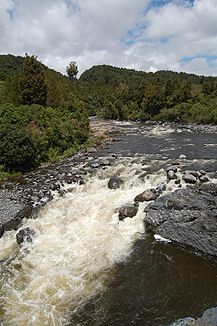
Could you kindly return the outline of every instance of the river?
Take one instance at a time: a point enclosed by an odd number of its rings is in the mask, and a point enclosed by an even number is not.
[[[22,227],[29,227],[35,230],[36,235],[32,243],[28,243],[21,247],[16,244],[16,231],[7,231],[0,240],[0,249],[1,271],[0,317],[2,325],[33,326],[48,325],[129,326],[165,326],[180,318],[188,316],[197,317],[206,309],[217,305],[217,263],[166,242],[147,236],[143,224],[145,203],[140,204],[138,213],[133,219],[127,218],[123,221],[118,220],[118,208],[127,203],[132,203],[135,196],[147,189],[154,188],[166,182],[165,166],[177,160],[182,167],[207,170],[211,178],[215,179],[217,134],[193,131],[189,129],[165,125],[140,125],[133,123],[107,122],[105,127],[116,129],[120,134],[120,140],[107,145],[104,149],[89,154],[89,158],[79,162],[70,169],[78,171],[83,169],[87,171],[84,184],[73,183],[69,191],[62,198],[54,191],[55,198],[38,211],[37,218],[23,220]],[[119,175],[124,182],[121,188],[112,190],[107,187],[109,177]],[[96,168],[88,169],[88,165],[115,158],[110,165],[100,165]],[[166,193],[174,191],[179,186],[174,182],[167,184]],[[181,154],[186,155],[187,159],[179,160]],[[70,185],[64,184],[63,188],[67,189]],[[99,122],[100,127],[104,122]]]

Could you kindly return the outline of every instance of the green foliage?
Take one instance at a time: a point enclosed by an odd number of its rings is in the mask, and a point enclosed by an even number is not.
[[[166,108],[162,109],[160,113],[153,118],[156,120],[158,120],[164,122],[168,122],[166,121],[173,122],[184,122],[184,123],[188,122],[190,104],[186,103],[180,103],[182,104],[177,104],[177,105],[171,108]]]
[[[76,80],[76,79],[78,72],[78,67],[75,61],[71,62],[70,62],[66,69],[67,74],[69,78],[71,81]]]
[[[26,54],[22,67],[19,81],[20,81],[21,103],[29,105],[34,104],[46,105],[47,97],[47,86],[45,82],[45,77],[43,69],[37,60],[35,56],[30,56]]]
[[[19,174],[20,173],[12,172],[5,171],[5,167],[2,165],[0,165],[0,181],[4,180],[10,177],[17,177]]]
[[[8,104],[0,106],[0,164],[5,166],[6,170],[10,171],[14,170],[19,171],[29,170],[43,162],[51,160],[54,161],[71,148],[79,148],[88,138],[88,120],[86,115],[81,112],[76,112],[75,106],[73,112],[72,109],[55,108],[47,108],[38,105],[24,106],[16,106]]]
[[[0,160],[0,164],[4,165],[8,170],[15,170],[15,169],[20,171],[27,170],[32,167],[37,166],[38,161],[37,160],[37,149],[33,138],[30,132],[29,132],[23,128],[22,129],[15,125],[10,124],[1,125],[0,132],[0,151],[1,155]]]
[[[41,87],[42,92],[47,88],[47,96],[36,95],[40,100],[32,99],[37,92],[32,92],[32,87],[27,86],[26,90],[28,101],[22,103],[39,103],[58,109],[69,111],[74,121],[76,132],[74,136],[76,140],[73,150],[85,141],[88,127],[86,123],[87,117],[96,115],[108,119],[131,120],[138,120],[143,121],[151,119],[160,119],[164,121],[171,121],[203,123],[216,123],[216,113],[215,104],[217,97],[217,77],[198,76],[191,74],[168,71],[159,71],[155,73],[149,73],[105,65],[95,66],[84,72],[76,82],[70,82],[76,79],[78,70],[76,62],[72,62],[67,66],[69,78],[45,66],[37,61],[35,57],[29,57],[37,67],[39,74],[43,73],[45,87]],[[22,93],[19,83],[19,75],[21,67],[26,58],[16,57],[10,56],[0,56],[0,79],[2,71],[4,81],[0,81],[0,103],[12,103],[18,105],[23,100]],[[60,123],[56,131],[52,128],[50,137],[54,138],[56,145],[49,143],[52,149],[50,156],[55,160],[56,147],[66,147],[63,135],[72,132]],[[47,139],[44,133],[40,143],[46,147]],[[42,131],[35,129],[37,139]],[[47,157],[42,149],[43,161]],[[25,81],[31,83],[30,76]]]
[[[174,121],[188,123],[188,122],[203,123],[216,123],[216,110],[211,102],[217,99],[217,79],[213,77],[207,77],[184,73],[178,73],[170,71],[161,71],[154,73],[148,73],[104,65],[100,66],[95,66],[81,74],[80,80],[86,87],[86,91],[83,92],[83,101],[87,103],[87,92],[88,94],[88,101],[92,94],[91,102],[94,101],[95,113],[109,119],[121,119],[143,120],[156,119],[164,121]]]
[[[8,54],[10,55],[0,55],[0,80],[4,80],[8,78],[8,77],[19,73],[20,72],[23,61],[23,58],[19,56],[15,56]]]

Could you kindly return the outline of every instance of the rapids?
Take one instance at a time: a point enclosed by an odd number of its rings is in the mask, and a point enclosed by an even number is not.
[[[125,123],[114,123],[121,130],[123,135],[120,142],[113,143],[96,155],[107,156],[111,153],[122,154],[112,166],[98,169],[86,176],[85,184],[74,183],[68,193],[61,197],[53,191],[54,199],[38,211],[37,218],[23,220],[21,228],[29,227],[35,230],[36,236],[32,243],[27,243],[20,248],[16,242],[16,231],[5,232],[0,241],[0,288],[0,325],[5,326],[60,326],[64,325],[79,326],[156,326],[167,325],[176,319],[190,315],[195,316],[200,315],[207,308],[217,305],[217,284],[216,280],[217,268],[216,264],[186,251],[178,249],[156,235],[154,240],[146,236],[143,224],[145,203],[140,204],[136,217],[120,222],[118,218],[118,207],[133,202],[135,196],[147,189],[166,183],[165,164],[185,153],[189,159],[182,165],[191,168],[207,168],[211,172],[216,171],[216,155],[215,148],[216,134],[200,134],[169,127],[149,126],[139,127],[135,124]],[[107,184],[110,176],[119,175],[124,182],[120,189],[113,190],[108,189]],[[167,185],[166,192],[174,191],[179,186],[172,180]],[[80,162],[76,169],[84,169],[87,162]],[[70,186],[65,183],[63,190]]]
[[[52,202],[44,207],[39,213],[38,218],[24,221],[23,226],[28,226],[34,229],[37,235],[33,243],[19,250],[15,237],[16,231],[6,232],[0,240],[1,249],[0,254],[0,259],[7,259],[2,268],[1,283],[2,325],[64,325],[76,311],[80,307],[94,295],[103,290],[115,263],[125,260],[131,252],[135,240],[144,236],[143,220],[145,204],[139,206],[139,211],[136,217],[132,219],[128,218],[123,222],[119,222],[117,208],[127,203],[132,203],[135,196],[150,187],[154,187],[167,180],[162,170],[157,173],[149,175],[145,179],[141,179],[134,173],[147,167],[139,163],[135,163],[133,159],[126,158],[121,160],[116,165],[98,173],[88,179],[85,185],[74,185],[74,189],[63,198],[57,198]],[[108,178],[115,174],[121,175],[124,181],[124,185],[121,189],[111,190],[107,188]]]

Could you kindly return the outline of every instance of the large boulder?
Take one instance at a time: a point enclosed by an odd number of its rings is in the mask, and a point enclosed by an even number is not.
[[[217,257],[217,238],[216,234],[217,230],[217,184],[201,184],[196,186],[189,186],[185,189],[180,189],[170,194],[161,197],[154,202],[149,204],[145,209],[146,215],[144,222],[146,230],[159,235],[181,245],[211,256]]]

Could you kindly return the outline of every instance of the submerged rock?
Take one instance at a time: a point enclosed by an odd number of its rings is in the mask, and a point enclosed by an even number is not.
[[[139,208],[138,204],[134,203],[136,204],[131,204],[123,206],[119,209],[119,220],[121,221],[128,217],[132,218],[132,217],[136,216],[136,215],[138,211],[138,206]]]
[[[16,235],[16,240],[18,244],[20,244],[24,242],[32,242],[33,240],[34,235],[35,237],[35,231],[32,229],[28,227],[25,228],[20,230]]]
[[[213,184],[201,184],[194,187],[192,186],[185,189],[177,189],[174,193],[168,194],[158,199],[154,202],[149,204],[145,209],[147,213],[144,222],[147,231],[158,234],[163,237],[168,239],[182,246],[187,247],[211,256],[217,257],[217,239],[216,235],[217,225],[217,185]]]
[[[120,187],[123,183],[122,179],[118,177],[114,176],[110,178],[108,184],[108,188],[111,189],[116,189],[120,188]]]
[[[201,318],[193,319],[195,318],[190,317],[178,320],[171,325],[169,326],[216,326],[217,324],[217,307],[216,307],[208,309],[204,312]]]
[[[157,199],[159,197],[159,193],[154,189],[150,189],[146,190],[142,193],[138,194],[134,199],[135,202],[139,202],[150,201]]]

